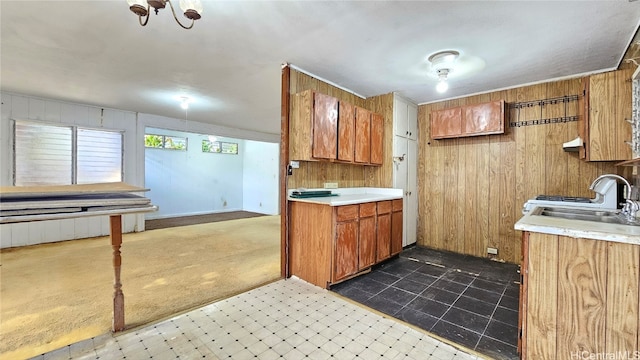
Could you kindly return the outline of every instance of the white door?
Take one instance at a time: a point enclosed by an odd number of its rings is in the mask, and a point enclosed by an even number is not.
[[[418,200],[417,177],[417,168],[418,148],[417,141],[411,140],[407,140],[407,156],[406,160],[407,174],[406,192],[405,198],[406,204],[403,210],[405,236],[403,236],[403,246],[407,246],[416,243],[418,214]]]

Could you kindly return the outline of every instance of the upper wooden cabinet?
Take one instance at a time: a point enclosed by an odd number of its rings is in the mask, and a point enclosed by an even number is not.
[[[585,79],[585,104],[587,121],[583,121],[583,127],[581,133],[586,146],[585,158],[590,161],[615,161],[632,159],[632,151],[629,143],[632,137],[632,128],[630,123],[632,108],[632,84],[631,79],[634,69],[626,69],[593,75]]]
[[[355,157],[355,162],[360,163],[370,163],[371,134],[371,112],[365,109],[356,106],[355,132],[356,136]]]
[[[342,161],[353,162],[354,160],[355,146],[355,106],[345,102],[341,102],[338,121],[338,155],[337,159]]]
[[[431,112],[431,137],[434,139],[456,137],[461,136],[462,132],[462,108],[458,107],[457,108],[445,109]]]
[[[319,93],[314,93],[313,118],[312,124],[313,134],[312,153],[314,158],[321,159],[335,159],[337,152],[338,136],[337,132],[338,120],[338,99]]]
[[[308,90],[291,96],[291,106],[289,136],[289,156],[291,160],[314,161],[322,160],[369,165],[381,165],[383,160],[382,156],[384,123],[382,116],[327,95]]]
[[[371,164],[378,165],[383,165],[383,153],[384,131],[384,120],[382,114],[372,113],[371,116],[371,126],[370,149],[370,160]]]
[[[505,105],[504,100],[499,100],[491,102],[433,111],[431,114],[431,139],[437,139],[496,134],[500,134],[504,133],[505,118]]]

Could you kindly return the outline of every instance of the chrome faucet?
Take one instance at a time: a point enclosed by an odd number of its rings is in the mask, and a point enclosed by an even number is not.
[[[620,180],[624,182],[626,187],[625,196],[626,201],[623,207],[621,212],[626,216],[628,221],[634,221],[637,213],[640,209],[640,202],[638,201],[631,200],[632,187],[628,181],[623,177],[615,174],[605,174],[596,178],[592,183],[589,190],[594,190],[597,184],[601,179],[606,178],[614,178]]]

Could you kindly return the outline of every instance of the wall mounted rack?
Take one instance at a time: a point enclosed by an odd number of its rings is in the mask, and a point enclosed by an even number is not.
[[[579,117],[577,114],[573,115],[567,115],[567,104],[579,100],[581,96],[579,95],[566,95],[564,96],[530,101],[522,102],[517,102],[508,104],[509,109],[516,109],[516,116],[509,118],[516,120],[508,122],[510,127],[518,127],[527,126],[569,122],[578,121]],[[556,104],[564,104],[564,116],[551,118],[543,118],[543,110],[546,105],[554,105]],[[524,108],[530,108],[533,107],[540,107],[540,114],[539,118],[530,120],[520,120],[520,110]]]

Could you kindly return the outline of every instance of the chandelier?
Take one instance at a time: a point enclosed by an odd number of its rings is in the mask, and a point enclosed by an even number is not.
[[[202,4],[200,0],[179,0],[179,5],[183,12],[185,17],[191,20],[191,24],[188,26],[183,25],[177,17],[172,2],[169,0],[127,0],[131,11],[139,16],[139,22],[141,26],[146,26],[149,19],[151,6],[153,7],[156,15],[157,15],[159,10],[165,8],[166,4],[168,3],[171,9],[174,18],[181,27],[185,29],[191,29],[193,26],[196,20],[200,19],[203,8]]]

